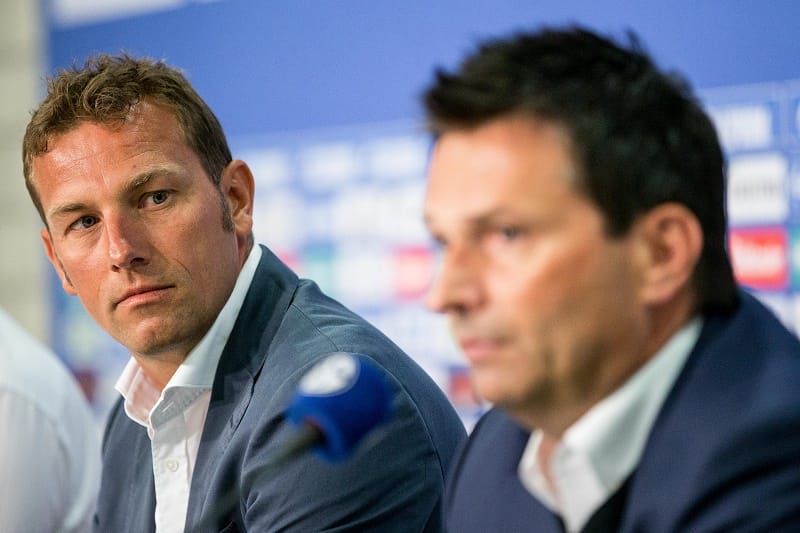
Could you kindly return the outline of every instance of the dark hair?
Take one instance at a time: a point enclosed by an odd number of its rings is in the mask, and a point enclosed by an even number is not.
[[[723,155],[714,126],[693,95],[687,82],[676,74],[660,72],[634,35],[629,32],[627,48],[579,26],[562,29],[545,28],[533,33],[519,33],[509,38],[486,41],[452,73],[438,69],[433,85],[423,94],[429,129],[436,137],[451,129],[470,129],[502,116],[516,114],[551,121],[567,130],[577,170],[577,186],[604,214],[609,235],[620,236],[630,228],[635,218],[660,204],[674,201],[688,207],[698,219],[704,234],[704,246],[692,278],[701,311],[731,311],[738,299],[738,291],[726,249],[725,183]]]
[[[193,88],[182,73],[160,61],[144,58],[134,58],[124,53],[117,56],[102,54],[88,59],[82,68],[74,67],[62,70],[48,80],[47,96],[33,112],[23,139],[23,172],[29,193],[42,219],[46,223],[40,199],[36,191],[31,174],[33,158],[47,152],[49,136],[65,133],[84,122],[111,124],[124,120],[135,105],[144,100],[156,103],[173,112],[191,149],[195,152],[208,176],[215,185],[219,185],[222,171],[233,160],[221,125],[215,115]]]

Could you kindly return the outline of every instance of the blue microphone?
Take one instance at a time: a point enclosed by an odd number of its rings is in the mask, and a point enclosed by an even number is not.
[[[359,443],[367,434],[390,418],[391,394],[387,379],[378,365],[363,355],[338,352],[327,356],[315,365],[300,380],[298,389],[285,412],[286,418],[296,429],[288,440],[270,451],[270,456],[264,459],[259,468],[257,479],[268,479],[270,474],[304,453],[313,452],[328,462],[339,462],[351,455]],[[190,530],[194,532],[216,531],[220,520],[238,504],[242,494],[238,485],[217,500],[207,514]]]
[[[301,380],[297,391],[286,412],[287,419],[302,433],[309,433],[310,449],[327,461],[338,462],[348,457],[367,433],[387,420],[390,413],[391,394],[382,370],[368,358],[362,355],[339,352],[328,356],[313,367]]]

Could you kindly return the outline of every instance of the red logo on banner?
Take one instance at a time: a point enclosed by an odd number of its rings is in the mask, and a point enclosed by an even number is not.
[[[447,385],[447,395],[454,407],[461,412],[466,412],[471,410],[475,410],[481,407],[481,401],[474,388],[471,380],[469,367],[465,366],[453,366],[449,368],[449,381]]]
[[[735,276],[740,283],[754,288],[765,289],[784,289],[788,284],[789,273],[787,235],[785,228],[774,227],[754,229],[735,229],[730,231],[729,242],[729,248]]]
[[[276,255],[291,269],[295,272],[299,272],[300,265],[300,259],[298,255],[295,251],[291,250],[273,250]]]
[[[435,258],[433,253],[429,248],[422,246],[402,246],[395,249],[393,253],[393,274],[394,296],[402,300],[416,300],[426,294],[435,271]]]

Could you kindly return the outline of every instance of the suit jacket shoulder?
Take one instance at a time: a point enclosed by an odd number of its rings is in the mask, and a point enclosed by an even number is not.
[[[708,316],[700,338],[659,414],[632,482],[625,524],[630,530],[659,531],[796,531],[800,520],[800,350],[797,338],[754,298],[743,293],[740,307],[732,317]]]
[[[363,531],[437,530],[442,527],[441,504],[445,473],[457,445],[466,438],[463,425],[443,393],[424,371],[383,334],[341,304],[323,294],[313,282],[299,279],[269,251],[263,248],[262,260],[220,362],[193,478],[187,523],[190,529],[199,517],[215,512],[214,503],[234,486],[243,493],[238,507],[226,514],[217,526],[234,525],[240,530],[257,531],[287,530],[316,531],[337,527]],[[334,352],[347,352],[370,358],[384,370],[393,390],[392,419],[342,464],[327,464],[311,453],[267,475],[258,468],[265,457],[285,443],[293,431],[284,424],[284,410],[304,373],[322,358]]]

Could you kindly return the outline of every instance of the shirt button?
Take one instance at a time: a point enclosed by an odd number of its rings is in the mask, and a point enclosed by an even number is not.
[[[170,459],[166,461],[166,467],[169,471],[173,472],[177,471],[177,470],[179,466],[179,461],[174,459]]]

